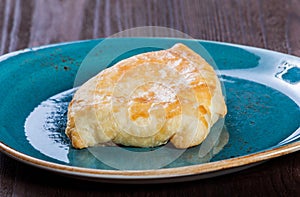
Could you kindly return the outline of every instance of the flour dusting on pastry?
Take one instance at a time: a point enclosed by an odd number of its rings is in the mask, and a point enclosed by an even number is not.
[[[226,115],[227,111],[219,80],[213,68],[203,58],[183,44],[178,43],[170,49],[140,54],[121,61],[113,66],[102,71],[82,85],[75,94],[69,106],[66,133],[75,148],[84,148],[110,142],[127,146],[144,147],[153,147],[165,144],[169,141],[177,148],[186,148],[198,145],[206,138],[211,128],[216,121]]]

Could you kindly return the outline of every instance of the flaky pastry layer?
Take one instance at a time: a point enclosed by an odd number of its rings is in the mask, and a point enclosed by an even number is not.
[[[127,146],[146,147],[152,147],[162,145],[169,141],[177,148],[186,148],[200,144],[207,136],[212,126],[220,117],[225,117],[227,110],[219,80],[213,68],[203,58],[183,44],[178,43],[170,49],[140,54],[121,61],[115,65],[102,71],[84,84],[78,89],[69,105],[66,133],[75,148],[82,148],[94,146],[98,144],[110,142]]]

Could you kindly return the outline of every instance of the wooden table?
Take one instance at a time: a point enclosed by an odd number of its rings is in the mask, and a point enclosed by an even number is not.
[[[139,26],[161,26],[173,28],[188,34],[197,39],[213,40],[254,46],[269,49],[300,56],[300,0],[289,0],[285,1],[279,0],[199,0],[149,0],[145,1],[139,0],[0,0],[0,55],[23,48],[68,41],[106,37],[123,30]],[[0,152],[0,196],[100,196],[104,195],[119,196],[214,196],[247,196],[251,195],[270,196],[300,196],[300,151],[292,154],[271,160],[260,165],[243,171],[227,175],[203,180],[172,184],[148,185],[115,185],[83,181],[68,178],[18,162]]]

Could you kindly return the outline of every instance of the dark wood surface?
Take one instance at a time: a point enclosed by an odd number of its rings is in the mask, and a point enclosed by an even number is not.
[[[23,48],[67,41],[105,37],[126,29],[139,26],[163,26],[173,28],[188,34],[193,37],[199,39],[222,41],[260,47],[300,56],[300,0],[205,0],[102,0],[0,0],[0,55]],[[292,154],[271,160],[260,165],[240,172],[208,179],[182,183],[153,185],[115,185],[83,181],[64,177],[57,174],[29,166],[14,160],[0,152],[0,196],[103,196],[107,195],[116,196],[265,196],[300,196],[300,152]]]

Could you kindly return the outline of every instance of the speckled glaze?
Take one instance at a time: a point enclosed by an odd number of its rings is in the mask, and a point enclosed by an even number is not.
[[[218,67],[221,81],[224,83],[228,113],[225,120],[225,124],[230,136],[229,141],[221,152],[214,156],[210,162],[203,163],[198,160],[198,147],[188,149],[177,159],[161,169],[137,170],[117,170],[102,163],[98,160],[87,150],[76,150],[70,147],[70,143],[63,133],[65,125],[66,107],[71,97],[65,99],[65,108],[60,109],[61,115],[50,118],[55,127],[47,130],[45,136],[50,138],[42,142],[44,149],[40,149],[32,144],[31,139],[36,133],[26,134],[24,127],[26,119],[32,111],[44,101],[52,96],[73,88],[74,80],[81,63],[90,50],[103,40],[100,39],[53,45],[16,52],[0,57],[0,87],[1,91],[0,120],[0,150],[5,153],[23,162],[42,168],[81,178],[99,181],[132,183],[165,182],[183,181],[210,177],[240,170],[266,160],[296,151],[300,149],[300,81],[299,77],[300,59],[296,57],[271,51],[244,46],[214,42],[194,40],[188,42],[202,44]],[[116,40],[121,44],[140,42],[150,43],[155,42],[179,42],[184,41],[179,39],[157,38],[120,38]],[[139,53],[159,49],[147,47],[126,53],[111,61],[113,63]],[[57,149],[62,149],[54,154],[48,153]],[[108,49],[113,53],[114,49]],[[213,60],[207,59],[208,63]]]

